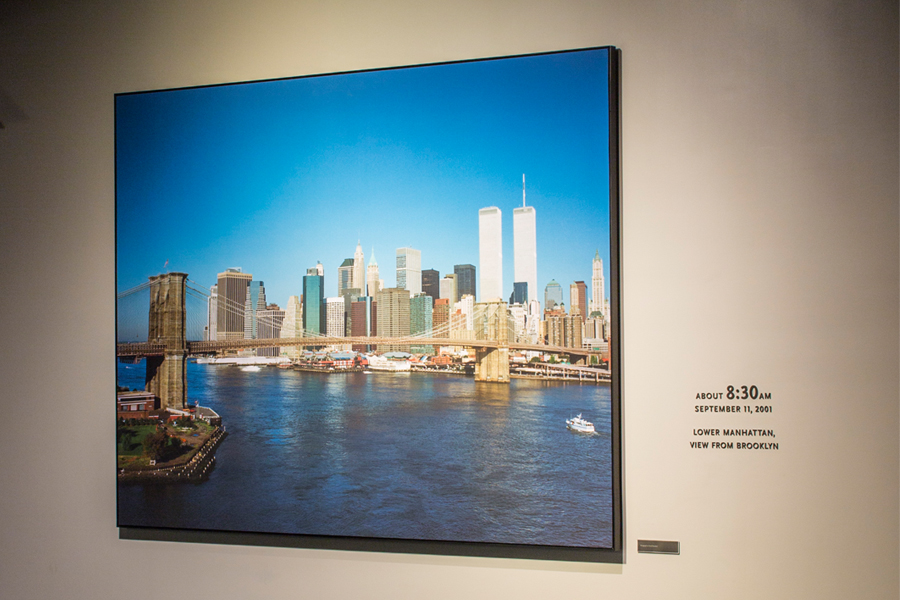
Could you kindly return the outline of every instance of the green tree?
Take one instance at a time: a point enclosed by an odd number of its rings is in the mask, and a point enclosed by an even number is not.
[[[159,461],[165,458],[169,437],[165,430],[158,430],[146,436],[143,442],[143,447],[144,451],[151,459]]]

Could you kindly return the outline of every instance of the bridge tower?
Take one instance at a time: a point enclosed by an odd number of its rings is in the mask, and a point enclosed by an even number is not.
[[[187,273],[168,273],[150,277],[150,300],[148,342],[165,345],[164,356],[147,356],[146,389],[160,398],[161,408],[184,408],[186,404],[187,386],[186,360],[187,352],[185,329],[185,285]]]
[[[509,344],[507,302],[495,301],[475,303],[475,321],[476,339],[497,342],[498,348],[476,348],[475,380],[484,382],[509,383]]]

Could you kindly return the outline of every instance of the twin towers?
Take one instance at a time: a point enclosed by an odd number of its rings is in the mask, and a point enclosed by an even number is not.
[[[525,205],[525,174],[522,178],[522,206],[513,209],[514,261],[514,294],[516,301],[525,304],[538,298],[537,285],[536,224],[535,208]],[[479,241],[480,287],[482,300],[503,299],[502,214],[498,207],[492,206],[479,209]]]

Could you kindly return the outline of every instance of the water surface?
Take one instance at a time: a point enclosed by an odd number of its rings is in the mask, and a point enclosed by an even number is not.
[[[215,409],[222,417],[229,434],[217,451],[215,467],[207,480],[197,484],[119,484],[118,494],[119,525],[245,531],[597,547],[612,546],[610,387],[514,379],[510,385],[481,383],[462,376],[409,373],[387,373],[331,375],[270,368],[248,374],[236,367],[188,364],[188,400]],[[118,366],[119,385],[142,388],[144,364]],[[597,435],[576,434],[566,429],[564,420],[579,413],[595,424]]]

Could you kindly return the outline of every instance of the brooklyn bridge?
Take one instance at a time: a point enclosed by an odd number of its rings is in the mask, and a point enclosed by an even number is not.
[[[475,381],[509,383],[509,350],[542,352],[568,356],[571,363],[581,362],[591,356],[600,356],[601,352],[588,349],[524,343],[510,340],[511,320],[506,303],[499,300],[475,303],[473,335],[463,338],[449,338],[448,325],[414,335],[395,337],[333,337],[307,334],[303,337],[285,337],[252,339],[190,340],[188,330],[198,331],[197,322],[204,318],[209,292],[188,278],[187,273],[167,273],[151,277],[147,282],[117,295],[117,326],[119,330],[145,330],[140,322],[145,318],[126,308],[129,299],[145,299],[149,291],[149,307],[146,314],[146,338],[133,334],[130,341],[117,343],[117,357],[147,358],[146,389],[160,398],[162,407],[182,407],[186,404],[187,388],[186,362],[190,356],[209,355],[253,349],[294,347],[313,348],[342,345],[363,345],[371,347],[454,346],[475,349]],[[243,315],[244,306],[230,309]],[[188,309],[188,299],[192,300],[193,310]]]

